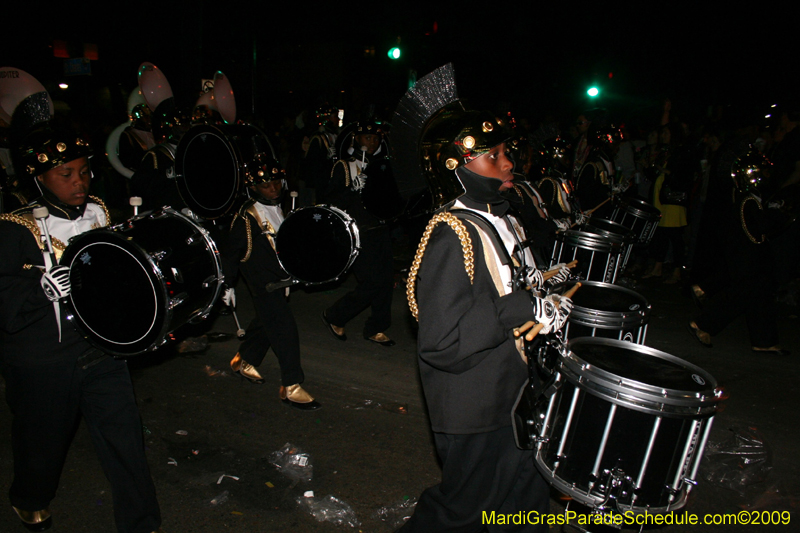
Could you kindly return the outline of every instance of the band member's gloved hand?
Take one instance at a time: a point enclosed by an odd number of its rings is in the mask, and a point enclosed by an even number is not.
[[[351,187],[352,190],[357,192],[364,188],[366,183],[367,175],[365,174],[359,174],[352,178]]]
[[[586,223],[588,220],[590,216],[582,212],[577,212],[577,210],[574,214],[575,223],[578,225],[582,225]]]
[[[223,293],[222,298],[223,303],[230,307],[235,307],[236,304],[235,291],[233,288],[226,288]]]
[[[531,288],[538,289],[542,288],[544,283],[543,274],[540,270],[533,267],[526,267],[529,269],[526,273],[526,282]]]
[[[557,307],[557,315],[552,329],[555,331],[560,330],[566,322],[573,308],[573,303],[571,299],[560,295],[553,294],[546,297],[546,300],[550,301]]]
[[[546,334],[551,332],[556,324],[558,312],[552,301],[547,299],[534,296],[533,299],[533,312],[535,320],[539,323],[543,325],[542,334]]]
[[[46,295],[50,301],[57,301],[68,296],[71,291],[71,287],[69,275],[70,270],[67,266],[61,265],[56,265],[42,275],[40,283]]]
[[[559,268],[558,273],[557,273],[549,279],[548,278],[547,283],[553,286],[562,283],[568,279],[570,275],[570,270],[564,263],[560,263],[552,267],[554,268]]]
[[[564,218],[562,219],[553,219],[558,231],[565,231],[570,229],[570,223],[569,219]]]

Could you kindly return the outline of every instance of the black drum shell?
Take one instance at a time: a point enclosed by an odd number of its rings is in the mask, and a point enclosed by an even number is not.
[[[168,334],[187,322],[205,317],[219,294],[222,274],[216,246],[199,226],[168,208],[154,213],[146,213],[114,227],[89,231],[72,239],[61,258],[61,264],[70,267],[71,292],[69,300],[74,322],[88,340],[103,351],[118,356],[131,356],[155,349],[165,342]]]
[[[590,337],[599,337],[625,340],[639,344],[644,344],[647,325],[652,307],[643,296],[629,289],[608,283],[592,281],[584,281],[572,298],[573,306],[564,333],[565,338]]]
[[[594,507],[607,504],[608,472],[618,470],[635,481],[642,477],[641,485],[633,491],[614,499],[619,513],[625,511],[662,513],[681,508],[685,503],[689,488],[684,480],[695,473],[722,393],[713,377],[698,367],[669,354],[631,343],[604,339],[582,338],[570,340],[556,367],[557,392],[536,409],[543,422],[536,454],[537,466],[545,478],[557,488],[585,505]],[[593,474],[598,459],[597,477]]]
[[[553,268],[557,263],[567,263],[577,259],[579,264],[572,271],[587,280],[614,283],[623,258],[623,244],[621,239],[574,230],[569,230],[557,234],[551,257],[549,268]]]
[[[620,224],[630,229],[634,236],[634,244],[645,245],[651,241],[662,215],[660,211],[654,206],[642,200],[635,198],[624,198],[616,201],[615,207],[610,217],[612,221]]]

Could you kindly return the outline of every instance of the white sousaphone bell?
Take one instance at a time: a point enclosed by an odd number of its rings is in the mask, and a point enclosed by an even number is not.
[[[218,113],[219,115],[226,124],[232,124],[236,122],[236,107],[234,94],[230,82],[223,72],[217,71],[214,76],[213,81],[209,84],[211,87],[206,89],[196,102],[193,112],[193,120],[196,122],[204,122],[209,110],[213,113]]]
[[[45,88],[36,78],[23,70],[12,67],[1,67],[0,72],[0,119],[10,125],[14,122],[13,127],[19,131],[26,132],[38,124],[49,121],[54,115],[54,108],[52,100]]]

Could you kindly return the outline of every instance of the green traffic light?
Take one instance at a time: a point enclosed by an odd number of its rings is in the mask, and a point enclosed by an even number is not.
[[[596,87],[592,87],[587,90],[587,94],[591,97],[595,97],[599,95],[599,89]]]
[[[401,54],[401,50],[397,47],[392,47],[388,52],[388,57],[395,60],[400,58]]]

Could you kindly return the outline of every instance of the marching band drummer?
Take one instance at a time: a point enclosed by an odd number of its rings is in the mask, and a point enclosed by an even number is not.
[[[32,177],[43,195],[25,208],[0,218],[0,368],[6,384],[6,398],[13,416],[11,435],[15,475],[9,491],[10,503],[24,526],[31,531],[45,531],[53,522],[48,507],[58,488],[60,476],[80,415],[85,421],[102,467],[111,485],[117,530],[121,533],[144,533],[160,531],[161,516],[145,455],[141,421],[126,362],[112,358],[88,344],[69,322],[64,303],[71,290],[68,266],[59,266],[49,252],[42,234],[44,223],[58,257],[71,236],[109,224],[104,204],[88,194],[91,175],[88,157],[92,154],[89,145],[73,132],[42,127],[24,137],[14,164],[19,173]],[[40,222],[32,216],[36,207],[46,207],[50,214]]]
[[[359,122],[354,133],[350,158],[338,160],[333,168],[326,195],[331,204],[345,211],[355,220],[359,230],[361,249],[352,267],[358,282],[356,288],[339,299],[322,314],[323,322],[334,337],[342,341],[346,341],[345,325],[363,311],[370,307],[371,313],[364,325],[363,338],[388,348],[396,343],[385,334],[391,324],[391,305],[394,285],[392,243],[390,226],[376,216],[365,207],[366,186],[372,187],[388,210],[395,202],[392,171],[383,140],[384,132],[380,123],[370,120]]]
[[[284,219],[281,204],[285,174],[279,163],[269,155],[261,154],[259,159],[248,166],[247,177],[251,199],[242,206],[232,222],[229,236],[222,245],[223,270],[230,286],[240,270],[251,292],[256,314],[247,329],[247,337],[230,363],[232,370],[252,383],[263,384],[265,380],[257,370],[271,346],[278,359],[281,373],[281,385],[279,395],[282,401],[295,408],[307,411],[317,410],[322,406],[302,386],[304,375],[301,365],[299,335],[296,322],[283,290],[267,291],[266,284],[283,280],[288,276],[277,259],[274,237]],[[235,306],[235,293],[233,288],[227,288],[222,298],[226,304]]]
[[[570,306],[565,298],[560,309],[556,307],[557,297],[541,298],[510,286],[515,269],[502,258],[509,255],[531,266],[529,255],[516,253],[514,241],[524,239],[517,220],[508,214],[508,203],[502,194],[512,186],[512,163],[507,156],[505,144],[510,135],[503,122],[490,112],[466,111],[457,102],[446,105],[426,121],[419,138],[419,154],[398,152],[396,157],[419,160],[428,183],[448,181],[463,192],[454,206],[472,215],[464,221],[455,209],[441,211],[431,219],[418,249],[409,278],[409,303],[419,320],[418,347],[420,374],[442,472],[442,483],[424,491],[415,510],[400,532],[430,532],[481,531],[485,525],[481,521],[482,513],[548,512],[549,487],[535,467],[533,451],[517,449],[510,417],[518,393],[529,375],[514,330],[531,326],[535,321],[544,325],[544,333],[562,327]],[[546,531],[548,526],[515,526],[514,531]],[[398,131],[393,130],[395,146],[401,147]],[[489,223],[473,224],[474,214]],[[409,120],[395,116],[394,127]],[[454,82],[443,79],[442,86],[446,88]],[[429,93],[416,98],[428,102]],[[401,100],[398,110],[406,108]]]

